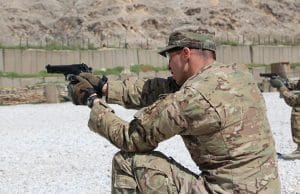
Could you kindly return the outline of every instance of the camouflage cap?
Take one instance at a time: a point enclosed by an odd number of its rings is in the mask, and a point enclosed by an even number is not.
[[[165,57],[167,52],[177,48],[182,48],[186,47],[190,48],[199,49],[210,50],[215,52],[216,50],[216,45],[213,36],[210,34],[199,32],[194,32],[186,30],[182,31],[176,31],[174,32],[170,35],[168,44],[165,48],[158,52],[161,55]]]

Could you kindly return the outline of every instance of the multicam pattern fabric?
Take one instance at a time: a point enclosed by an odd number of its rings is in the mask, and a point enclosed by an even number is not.
[[[203,179],[183,167],[171,158],[166,157],[162,153],[155,151],[150,152],[145,154],[141,153],[134,153],[124,152],[120,151],[114,156],[112,172],[112,193],[116,194],[133,193],[152,193],[159,194],[192,193],[196,194],[199,193],[203,194],[208,193],[204,185]]]
[[[281,95],[284,99],[286,103],[287,104],[292,107],[291,118],[291,128],[293,141],[300,147],[300,93],[294,93],[293,91],[289,91],[287,88],[283,87],[279,90]],[[298,86],[295,84],[294,88],[290,88],[293,89],[300,89],[299,86]]]
[[[115,115],[111,109],[102,101],[92,108],[89,123],[90,129],[100,134],[121,150],[114,158],[112,193],[159,193],[158,189],[162,189],[166,193],[270,193],[274,194],[280,193],[280,182],[278,176],[274,142],[266,115],[266,110],[263,98],[251,74],[234,64],[226,65],[215,62],[206,67],[202,72],[190,78],[179,88],[170,83],[172,79],[144,80],[129,79],[123,82],[109,82],[109,92],[107,101],[121,104],[130,107],[141,108],[130,123],[126,122]],[[173,169],[183,169],[178,165],[161,154],[155,154],[154,150],[161,142],[177,134],[181,135],[192,158],[202,172],[199,176],[187,171],[178,171]]]
[[[185,47],[199,49],[207,50],[216,51],[216,46],[213,35],[206,32],[192,31],[186,30],[182,30],[180,31],[176,31],[171,34],[169,38],[168,46],[158,52],[163,56],[166,56],[166,52],[167,52],[172,49],[177,48],[181,48]]]

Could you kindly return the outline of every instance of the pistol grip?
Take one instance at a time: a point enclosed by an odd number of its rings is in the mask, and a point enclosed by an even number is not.
[[[69,74],[66,76],[66,80],[68,80],[71,84],[75,84],[79,81],[75,78],[77,77],[73,74]]]

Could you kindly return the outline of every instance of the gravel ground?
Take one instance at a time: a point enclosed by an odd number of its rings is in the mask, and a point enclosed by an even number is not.
[[[111,160],[114,154],[117,150],[106,140],[88,129],[87,124],[89,113],[89,108],[81,106],[75,106],[70,103],[55,104],[20,105],[12,106],[0,106],[0,193],[95,193],[106,194],[110,193],[110,186]],[[291,138],[290,125],[290,113],[291,109],[279,97],[278,93],[264,93],[268,112],[268,116],[276,142],[276,147],[279,152],[286,153],[293,151],[296,147]],[[282,184],[282,190],[284,194],[296,193],[300,193],[300,161],[286,161],[279,159],[279,171]],[[198,173],[199,171],[187,152],[179,136],[176,136],[160,144],[159,150],[174,158],[188,168],[193,171]],[[116,105],[112,105],[118,115],[127,120],[131,120],[135,110],[128,110]]]

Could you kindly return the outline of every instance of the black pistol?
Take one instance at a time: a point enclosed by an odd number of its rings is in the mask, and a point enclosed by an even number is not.
[[[91,73],[93,69],[84,63],[80,63],[82,64],[78,64],[62,65],[49,65],[51,64],[46,65],[47,74],[48,73],[57,73],[64,74],[66,80],[71,81],[72,81],[72,76],[77,75],[78,75],[83,72]]]

